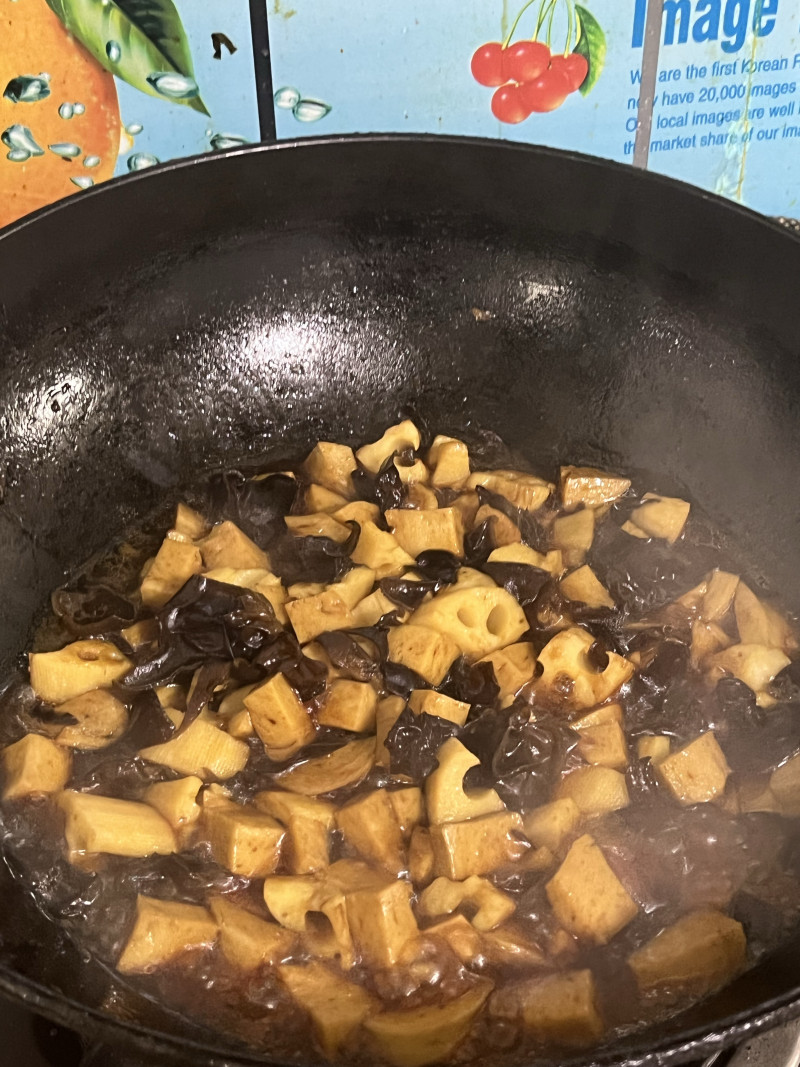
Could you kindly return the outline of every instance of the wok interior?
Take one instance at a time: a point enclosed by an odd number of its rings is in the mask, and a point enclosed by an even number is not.
[[[468,436],[491,429],[544,474],[560,462],[588,463],[626,472],[645,469],[654,489],[687,491],[739,545],[789,607],[800,607],[795,538],[798,524],[800,390],[792,280],[800,274],[800,244],[750,215],[680,187],[605,164],[517,146],[444,140],[377,138],[261,150],[177,166],[50,210],[0,237],[0,398],[4,444],[0,517],[0,666],[12,668],[51,589],[64,574],[136,519],[212,468],[298,457],[318,439],[363,441],[404,413],[439,431]],[[113,980],[99,968],[83,964],[58,931],[39,920],[16,884],[4,879],[0,915],[1,986],[13,992],[14,973],[22,973],[91,1007],[101,1006]],[[593,1063],[638,1054],[678,1063],[697,1053],[683,1040],[693,1028],[722,1030],[731,1016],[773,999],[788,1000],[798,983],[795,946],[786,950],[674,1022],[620,1043]],[[133,1016],[180,1039],[198,1031],[122,994]],[[26,949],[33,929],[43,951]]]

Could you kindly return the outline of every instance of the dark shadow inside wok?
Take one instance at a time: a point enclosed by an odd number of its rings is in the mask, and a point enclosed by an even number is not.
[[[562,460],[648,470],[664,492],[682,485],[762,569],[752,577],[800,606],[797,556],[800,400],[795,283],[800,274],[800,243],[755,217],[682,187],[604,163],[516,146],[449,140],[377,138],[265,150],[175,166],[44,212],[0,236],[0,419],[4,445],[0,473],[0,659],[4,673],[14,663],[50,590],[71,567],[108,542],[109,537],[214,466],[297,456],[318,438],[362,440],[404,412],[441,432],[493,430],[545,472]],[[770,1000],[785,1013],[800,982],[796,946],[787,949],[684,1018],[623,1042],[596,1062],[651,1053],[662,1062],[685,1060],[702,1034],[708,1047],[741,1031]],[[107,973],[84,963],[63,936],[39,918],[16,884],[5,878],[0,913],[0,988],[38,1001],[19,973],[94,1009],[108,997]],[[178,1040],[194,1030],[123,998],[116,1005]],[[46,997],[45,1010],[76,1020],[60,998]]]

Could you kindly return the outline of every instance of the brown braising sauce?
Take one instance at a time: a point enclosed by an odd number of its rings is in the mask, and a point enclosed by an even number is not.
[[[361,448],[321,441],[292,472],[219,474],[150,533],[137,533],[55,592],[24,675],[8,683],[0,707],[3,823],[8,847],[47,912],[132,985],[184,1014],[278,1057],[417,1067],[429,1063],[510,1062],[519,1056],[589,1047],[680,1010],[736,977],[795,928],[800,908],[796,820],[800,813],[800,679],[795,622],[767,597],[696,508],[613,471],[565,465],[550,479],[441,435],[425,442],[407,420]]]

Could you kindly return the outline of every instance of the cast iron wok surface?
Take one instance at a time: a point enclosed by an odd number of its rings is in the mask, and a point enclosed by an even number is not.
[[[384,136],[283,144],[186,161],[86,192],[0,234],[0,559],[0,671],[15,666],[49,592],[72,568],[121,530],[211,468],[298,457],[318,438],[361,441],[404,413],[439,431],[474,435],[489,428],[545,470],[559,460],[649,471],[661,492],[684,486],[764,569],[759,578],[796,609],[800,604],[797,558],[800,401],[796,287],[800,272],[800,241],[752,213],[673,182],[593,159],[519,145],[444,138]],[[137,1044],[150,1058],[206,1064],[265,1062],[143,1000],[79,953],[4,870],[0,890],[0,991],[90,1035]],[[798,946],[793,943],[698,1008],[666,1024],[561,1064],[678,1064],[800,1011]]]

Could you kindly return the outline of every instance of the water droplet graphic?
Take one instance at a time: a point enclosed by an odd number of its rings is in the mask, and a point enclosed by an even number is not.
[[[13,149],[7,153],[7,159],[12,162],[20,163],[25,162],[31,158],[30,153],[23,149]]]
[[[44,151],[36,142],[29,128],[20,124],[13,124],[0,134],[0,140],[11,150],[17,149],[26,151],[30,156],[44,156]]]
[[[74,114],[76,115],[80,115],[84,114],[85,110],[85,105],[80,102],[75,102],[73,106]]]
[[[68,159],[77,158],[81,153],[81,148],[76,144],[68,142],[62,142],[48,145],[49,150],[54,154],[63,158]]]
[[[93,179],[85,176],[79,176],[75,177],[71,177],[70,181],[80,189],[88,189],[94,185]]]
[[[220,151],[246,145],[251,143],[246,139],[237,135],[223,133],[218,133],[210,137],[210,142],[211,148],[215,151]]]
[[[188,99],[196,97],[199,92],[197,84],[193,79],[177,73],[165,72],[153,72],[147,76],[147,81],[160,95],[173,99]]]
[[[38,76],[26,75],[20,75],[10,80],[5,88],[3,96],[14,104],[21,103],[34,103],[47,98],[50,94],[50,88],[48,84],[49,77],[43,74]]]
[[[72,119],[74,112],[73,104],[64,101],[59,107],[58,112],[60,117],[65,120]]]
[[[285,86],[274,92],[274,102],[277,107],[288,110],[292,110],[301,100],[301,94],[296,88],[289,86]]]
[[[127,162],[127,166],[129,171],[133,172],[147,169],[158,164],[160,161],[157,157],[151,154],[143,152],[137,152],[130,156]]]
[[[293,107],[293,114],[296,120],[301,122],[308,123],[316,122],[323,118],[332,110],[331,106],[321,101],[310,99],[302,99]]]
[[[121,48],[118,42],[110,39],[106,44],[105,50],[108,58],[112,63],[118,63],[122,54]]]
[[[83,163],[84,167],[89,168],[94,168],[98,166],[101,162],[101,157],[97,155],[88,155],[84,158]]]
[[[143,130],[143,125],[140,123],[130,123],[124,128],[129,135],[134,136],[140,134]]]

